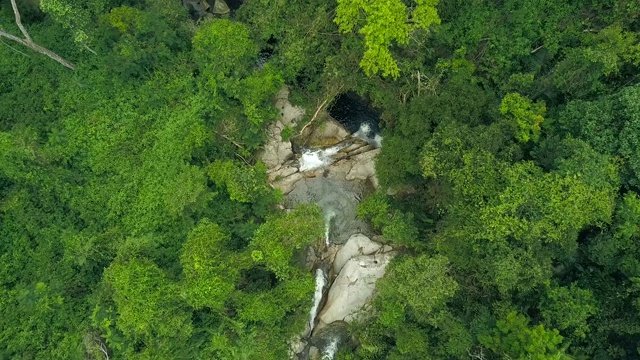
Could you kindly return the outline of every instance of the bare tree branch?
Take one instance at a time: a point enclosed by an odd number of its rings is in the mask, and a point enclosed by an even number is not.
[[[18,37],[14,35],[10,34],[5,31],[0,29],[0,37],[4,37],[11,40],[19,43],[37,52],[47,56],[52,59],[56,61],[66,67],[70,69],[75,69],[75,65],[53,52],[35,43],[30,36],[23,25],[21,21],[21,17],[19,11],[17,7],[16,0],[11,0],[12,7],[14,12],[16,24],[24,36],[24,39]]]
[[[95,51],[85,44],[83,44],[83,47],[90,52],[95,55],[97,55],[96,51]]]
[[[339,94],[343,87],[342,84],[335,92],[335,94],[331,93],[330,94],[317,108],[314,114],[309,122],[303,126],[304,127],[300,130],[299,135],[302,135],[307,128],[312,124],[320,112],[328,101],[332,99],[338,94]]]
[[[486,360],[485,355],[483,351],[483,347],[481,346],[479,346],[479,351],[473,353],[469,350],[471,349],[467,349],[468,356],[473,359],[480,360]]]
[[[15,0],[11,0],[11,2],[13,10],[15,17],[15,21],[17,25],[27,41],[32,42],[32,40],[30,36],[22,24],[20,14],[18,10],[17,5]]]
[[[106,346],[101,340],[97,339],[96,340],[96,341],[99,345],[99,349],[105,356],[105,360],[109,360],[110,359],[109,357],[108,350],[106,347]]]
[[[545,44],[541,45],[531,51],[531,55],[532,54],[536,52],[545,46],[543,45]]]
[[[240,149],[244,149],[244,147],[237,142],[233,140],[228,136],[224,134],[219,134],[219,135],[233,144]]]
[[[0,38],[0,42],[12,50],[24,56],[29,58],[30,56],[27,54],[15,48],[1,39]]]
[[[324,106],[330,98],[326,98],[318,107],[310,121],[305,125],[303,127],[300,132],[300,134],[303,134],[306,128],[311,125],[316,118],[320,111]]]

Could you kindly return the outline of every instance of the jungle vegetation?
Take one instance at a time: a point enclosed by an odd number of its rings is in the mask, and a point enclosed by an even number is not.
[[[312,109],[341,92],[356,92],[382,112],[383,148],[376,164],[381,190],[365,199],[359,211],[393,245],[403,249],[379,284],[372,318],[352,326],[359,347],[341,351],[337,359],[630,359],[640,357],[640,4],[635,0],[273,0],[248,0],[228,15],[195,20],[179,0],[2,0],[0,12],[0,359],[287,359],[287,339],[303,330],[314,287],[312,274],[301,269],[293,253],[323,235],[320,210],[311,204],[286,214],[276,207],[283,196],[268,185],[264,166],[254,156],[265,141],[265,128],[276,118],[272,97],[285,83],[292,88],[294,102]]]

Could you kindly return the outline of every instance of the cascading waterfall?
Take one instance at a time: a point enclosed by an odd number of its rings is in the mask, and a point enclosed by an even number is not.
[[[324,217],[324,248],[320,243],[308,252],[306,261],[313,260],[315,271],[315,291],[312,305],[308,314],[308,325],[302,333],[288,340],[291,360],[306,360],[312,359],[334,360],[340,347],[351,341],[348,332],[348,323],[338,317],[329,317],[325,320],[321,304],[331,285],[333,273],[328,270],[333,268],[334,257],[340,245],[345,243],[352,235],[370,232],[370,226],[356,217],[356,210],[361,196],[368,185],[359,172],[363,169],[369,172],[369,163],[359,165],[359,161],[367,161],[379,151],[371,151],[381,147],[382,138],[380,134],[380,114],[355,94],[341,94],[328,111],[342,128],[335,136],[333,131],[314,131],[295,145],[304,146],[308,144],[326,144],[330,141],[338,141],[338,144],[328,147],[297,148],[293,151],[299,152],[297,166],[303,180],[298,184],[296,179],[292,177],[294,186],[289,190],[287,181],[287,205],[306,203],[316,203],[322,210]],[[296,165],[285,161],[279,165],[288,165],[281,174],[289,174],[289,168],[295,171]],[[327,300],[327,313],[334,311],[332,306],[343,306],[338,303],[334,304]],[[331,167],[335,162],[342,162],[341,166]],[[351,306],[347,300],[345,306]],[[318,318],[322,312],[322,321]],[[353,180],[349,176],[355,174]]]
[[[325,286],[327,282],[327,277],[322,269],[318,268],[316,271],[316,283],[313,306],[310,311],[309,328],[311,332],[315,325],[315,320],[319,306],[323,296],[323,291]]]
[[[334,156],[342,149],[346,147],[348,143],[342,143],[325,149],[313,150],[309,149],[303,150],[299,162],[300,166],[299,171],[303,172],[322,168],[330,165],[335,162]],[[359,138],[369,143],[372,147],[377,148],[381,147],[382,140],[383,140],[382,136],[374,132],[373,129],[369,123],[363,122],[360,126],[359,130],[352,134],[353,137]]]
[[[336,160],[332,157],[337,154],[340,150],[346,146],[345,144],[339,144],[332,147],[326,149],[316,150],[312,150],[308,149],[303,151],[300,160],[300,170],[301,172],[318,169],[332,164]]]
[[[323,350],[322,353],[322,360],[333,360],[337,352],[339,343],[339,339],[335,336],[327,345]]]
[[[360,138],[364,140],[368,140],[370,138],[371,130],[372,132],[371,126],[367,123],[362,123],[359,129],[352,136]]]
[[[359,128],[352,136],[356,137],[368,142],[371,146],[377,148],[381,147],[381,145],[383,138],[382,136],[374,132],[370,124],[365,122],[361,123]]]
[[[376,134],[373,139],[373,143],[376,148],[380,148],[382,146],[382,142],[383,138],[381,135],[377,134]]]
[[[312,181],[308,180],[301,192],[293,191],[289,196],[294,199],[305,199],[305,202],[316,202],[322,208],[324,217],[324,233],[325,251],[329,251],[335,243],[340,243],[340,239],[348,232],[353,230],[350,226],[355,225],[355,208],[358,202],[350,203],[352,198],[349,186],[339,185],[338,191],[334,188],[339,182],[334,179],[329,179],[325,177],[318,177]],[[344,158],[344,154],[339,154],[340,151],[355,144],[357,149],[363,148],[362,141],[368,143],[370,147],[364,151],[374,148],[379,148],[383,139],[378,133],[377,123],[368,120],[359,122],[357,130],[351,128],[352,135],[337,145],[322,149],[303,149],[299,161],[299,171],[304,172],[327,168],[339,159]],[[315,272],[315,292],[312,306],[309,312],[308,326],[301,338],[305,343],[307,351],[312,347],[317,347],[321,360],[333,360],[337,354],[341,341],[346,337],[346,330],[337,330],[332,327],[327,333],[328,326],[333,326],[334,322],[320,329],[316,329],[316,321],[324,293],[325,287],[330,286],[328,275],[319,267]],[[309,359],[309,353],[300,350],[294,353],[301,355],[300,359]],[[344,215],[349,214],[352,209],[354,218],[350,220],[348,215],[346,221]],[[347,238],[353,234],[347,233]],[[358,232],[362,231],[358,225]]]
[[[330,240],[331,222],[332,220],[336,215],[334,211],[330,210],[325,216],[325,245],[328,247],[330,244]]]

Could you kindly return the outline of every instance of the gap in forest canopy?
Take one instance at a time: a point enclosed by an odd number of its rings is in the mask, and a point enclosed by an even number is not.
[[[261,67],[273,56],[275,47],[277,44],[277,40],[273,37],[275,36],[271,36],[267,41],[265,46],[261,49],[258,55],[258,65]]]

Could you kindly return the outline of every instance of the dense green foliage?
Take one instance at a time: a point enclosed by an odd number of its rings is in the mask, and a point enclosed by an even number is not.
[[[248,1],[225,18],[193,20],[178,0],[36,0],[19,2],[23,23],[35,41],[77,64],[74,71],[3,37],[0,51],[0,359],[107,359],[175,359],[287,359],[287,340],[303,331],[313,292],[312,274],[300,267],[298,254],[324,234],[320,210],[312,205],[285,214],[276,207],[282,195],[268,185],[265,166],[254,156],[264,143],[266,127],[276,118],[271,99],[284,83],[291,85],[297,101],[314,105],[342,90],[358,92],[383,112],[384,145],[376,163],[381,189],[363,201],[358,213],[401,251],[379,284],[371,315],[351,327],[360,344],[337,355],[343,359],[628,359],[640,357],[640,10],[637,0],[517,0],[494,1],[428,0]],[[0,1],[0,29],[19,35],[9,1]]]

